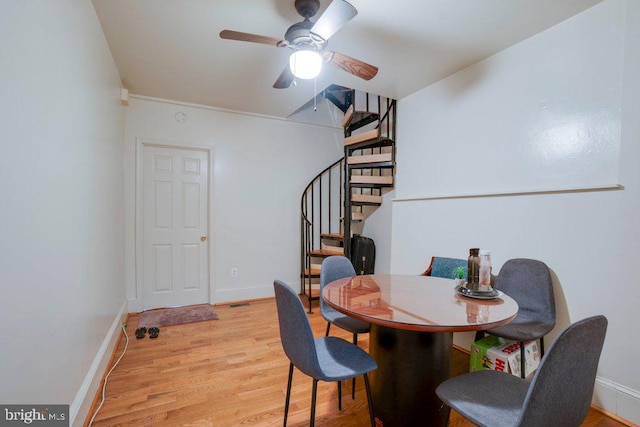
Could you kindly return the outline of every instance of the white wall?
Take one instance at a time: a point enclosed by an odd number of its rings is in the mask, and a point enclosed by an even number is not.
[[[71,404],[71,414],[82,422],[109,357],[125,300],[124,273],[123,158],[124,112],[119,102],[120,80],[91,3],[84,0],[3,1],[0,17],[0,130],[3,154],[0,158],[0,192],[2,207],[0,211],[0,341],[2,345],[0,360],[0,402],[7,404]]]
[[[213,155],[213,186],[211,190],[210,235],[212,288],[211,302],[217,303],[264,297],[273,295],[273,280],[278,278],[297,288],[300,282],[300,198],[305,187],[316,175],[342,155],[342,133],[340,129],[288,122],[280,119],[242,114],[198,106],[133,96],[126,113],[126,211],[127,291],[130,312],[141,310],[142,290],[135,277],[135,196],[136,141],[182,146],[210,147]],[[174,119],[176,112],[184,112],[188,119],[180,124]],[[231,268],[239,268],[238,278],[231,278]]]
[[[390,274],[391,265],[392,231],[393,203],[396,193],[395,188],[383,194],[383,204],[371,210],[371,214],[367,216],[363,226],[362,235],[373,239],[375,244],[376,251],[375,270],[375,274]]]
[[[640,160],[639,129],[640,63],[640,5],[636,1],[608,0],[568,20],[400,101],[397,155],[398,164],[396,198],[426,197],[422,200],[396,200],[392,207],[391,272],[417,274],[423,271],[432,255],[466,258],[470,246],[491,250],[495,271],[509,258],[526,257],[544,260],[553,271],[559,320],[553,336],[569,323],[600,312],[609,318],[609,330],[601,359],[594,403],[632,422],[640,423],[640,367],[636,362],[640,347],[634,330],[637,323],[635,312],[640,296],[640,282],[633,266],[640,251],[640,173],[636,163]],[[432,196],[541,189],[612,184],[619,180],[625,190],[470,198],[427,199]],[[553,153],[563,170],[539,162]],[[529,162],[540,167],[523,174],[512,167],[528,167]],[[456,336],[456,342],[468,344],[468,336]]]
[[[616,9],[601,12],[591,12],[557,26],[435,84],[421,92],[420,114],[429,120],[406,122],[414,113],[415,107],[407,102],[418,96],[410,96],[404,103],[399,139],[408,134],[417,136],[421,146],[417,156],[398,148],[399,167],[397,197],[408,198],[492,192],[511,192],[571,188],[615,183],[617,179],[620,138],[620,109],[623,57],[623,32]],[[599,32],[579,31],[588,26],[599,28]]]

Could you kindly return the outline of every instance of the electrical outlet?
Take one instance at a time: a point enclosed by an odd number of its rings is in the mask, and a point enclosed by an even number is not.
[[[231,277],[233,278],[237,278],[239,274],[238,268],[232,268],[231,271]]]

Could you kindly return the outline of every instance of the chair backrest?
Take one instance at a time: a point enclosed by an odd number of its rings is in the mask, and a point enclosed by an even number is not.
[[[320,291],[322,294],[322,290],[326,284],[339,279],[347,277],[352,277],[356,275],[353,265],[349,259],[343,256],[329,256],[322,262],[320,277]],[[320,299],[320,305],[321,311],[327,310],[329,307],[324,302],[322,296]]]
[[[422,274],[429,276],[447,278],[454,279],[452,278],[457,278],[456,271],[458,267],[462,267],[464,270],[464,278],[467,278],[467,260],[442,257],[432,257],[431,262],[427,270]]]
[[[285,353],[294,366],[304,373],[312,377],[316,378],[321,371],[316,350],[313,333],[302,302],[293,289],[283,282],[279,280],[275,280],[274,285],[281,341]]]
[[[517,426],[528,426],[554,425],[561,426],[579,426],[585,418],[589,409],[593,393],[598,364],[606,333],[608,321],[605,316],[599,315],[576,322],[563,331],[556,339],[545,355],[533,378]]]
[[[519,306],[518,316],[543,320],[550,325],[555,325],[555,302],[550,272],[546,264],[540,261],[531,259],[518,258],[508,260],[502,267],[495,281],[495,289],[500,290],[515,300]]]

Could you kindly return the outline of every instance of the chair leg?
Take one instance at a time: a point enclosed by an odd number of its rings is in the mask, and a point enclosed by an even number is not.
[[[338,381],[338,406],[339,410],[342,410],[341,400],[342,390],[342,381]]]
[[[294,366],[291,362],[290,364],[287,388],[285,406],[284,418],[284,422],[283,427],[286,427],[290,399],[292,380]]]
[[[355,376],[352,380],[352,399],[355,399],[355,392],[356,382],[356,378]],[[353,344],[357,346],[357,342],[358,338],[357,333],[353,333]]]
[[[485,335],[484,331],[479,330],[475,332],[475,337],[474,341],[477,341],[483,338],[484,338]]]
[[[330,326],[331,326],[331,322],[327,322],[327,325],[326,332],[325,336],[329,336]]]
[[[376,427],[375,422],[373,407],[370,388],[368,375],[366,372],[364,375],[365,387],[367,396],[371,426]]]
[[[316,401],[317,387],[318,381],[317,379],[313,379],[312,398],[311,408],[311,412],[310,427],[314,427],[315,419]]]
[[[520,362],[521,368],[521,378],[525,378],[526,377],[525,372],[525,342],[521,341],[520,342],[520,352],[521,358]]]
[[[540,337],[540,357],[542,358],[544,355],[544,337]]]

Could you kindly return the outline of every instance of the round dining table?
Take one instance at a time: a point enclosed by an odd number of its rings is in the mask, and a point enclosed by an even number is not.
[[[447,426],[450,409],[440,401],[435,393],[435,388],[450,376],[451,352],[453,344],[453,332],[485,330],[508,323],[516,317],[519,305],[511,298],[501,293],[495,298],[471,298],[463,295],[456,290],[454,280],[428,276],[406,275],[363,275],[337,280],[326,285],[321,296],[329,306],[347,315],[371,323],[369,352],[378,364],[378,369],[370,373],[371,391],[376,422],[379,427],[412,426]]]

